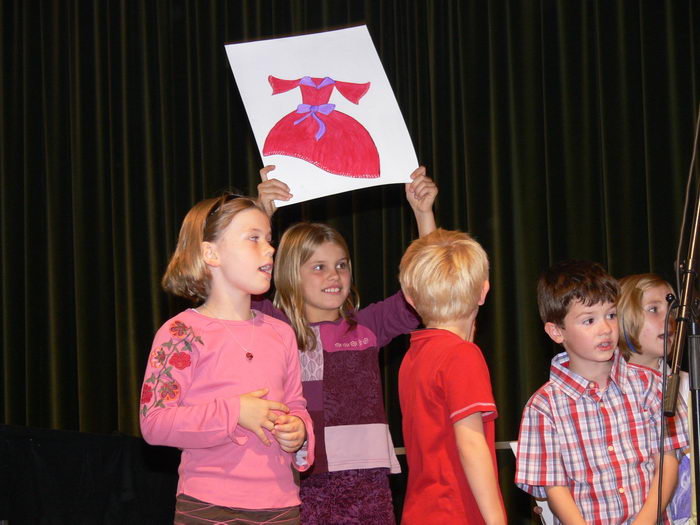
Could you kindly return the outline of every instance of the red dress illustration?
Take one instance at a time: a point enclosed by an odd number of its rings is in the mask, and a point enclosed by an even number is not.
[[[294,80],[284,80],[269,75],[268,79],[275,95],[299,87],[301,91],[303,103],[298,105],[296,110],[283,117],[270,131],[264,143],[263,152],[264,156],[276,154],[297,157],[313,164],[330,173],[357,178],[377,178],[380,174],[379,156],[375,143],[367,131],[358,121],[346,114],[336,110],[335,105],[328,102],[334,88],[348,100],[356,104],[368,91],[370,83],[361,84],[337,81],[330,78],[312,78],[307,76]]]

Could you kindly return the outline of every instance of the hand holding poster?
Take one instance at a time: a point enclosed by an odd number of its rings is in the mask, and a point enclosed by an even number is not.
[[[275,201],[279,206],[375,185],[410,182],[409,175],[418,165],[414,150],[399,108],[365,25],[343,30],[254,42],[226,45],[227,55],[246,109],[264,165],[274,164],[277,168],[270,175],[286,183],[294,196],[288,201]]]

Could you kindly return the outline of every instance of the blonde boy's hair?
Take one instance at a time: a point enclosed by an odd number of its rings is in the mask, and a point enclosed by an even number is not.
[[[401,259],[399,280],[404,294],[411,298],[416,310],[421,317],[425,325],[447,322],[465,318],[474,312],[478,305],[482,293],[484,282],[488,280],[489,266],[487,255],[479,243],[466,233],[438,229],[412,242]]]
[[[650,273],[626,276],[619,281],[621,290],[617,305],[618,324],[620,333],[619,348],[622,355],[628,361],[633,353],[639,353],[640,345],[639,336],[644,324],[643,294],[650,289],[664,284],[673,290],[670,284],[658,275]]]
[[[248,209],[257,209],[264,212],[254,199],[228,192],[220,197],[203,200],[193,206],[184,218],[179,234],[177,245],[161,281],[162,286],[167,292],[196,301],[205,301],[210,292],[211,273],[202,256],[201,242],[216,242],[237,214]]]
[[[303,289],[300,269],[312,256],[318,247],[327,242],[332,242],[344,250],[351,276],[352,270],[348,246],[340,233],[326,224],[304,222],[296,224],[287,229],[281,239],[277,252],[274,276],[275,288],[274,305],[287,315],[295,332],[299,349],[303,351],[315,349],[316,337],[305,317]],[[358,324],[352,315],[359,304],[359,294],[352,281],[350,293],[339,309],[339,314],[351,326]]]

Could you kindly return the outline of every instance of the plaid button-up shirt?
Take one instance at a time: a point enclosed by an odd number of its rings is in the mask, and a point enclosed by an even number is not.
[[[550,380],[531,397],[523,412],[517,454],[515,482],[522,489],[538,498],[546,498],[545,486],[568,486],[577,505],[587,523],[606,525],[629,523],[641,509],[649,491],[655,469],[654,455],[658,453],[659,425],[663,411],[661,392],[662,377],[659,372],[645,367],[628,364],[616,351],[607,387],[595,384],[569,370],[569,360],[566,352],[553,357],[550,372]],[[688,444],[687,411],[684,400],[679,400],[675,418],[663,418],[666,422],[664,451],[683,449]],[[670,523],[667,510],[663,522]]]

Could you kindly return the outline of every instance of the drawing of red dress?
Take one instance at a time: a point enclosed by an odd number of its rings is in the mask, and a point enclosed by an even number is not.
[[[328,102],[334,88],[349,101],[357,104],[369,89],[370,83],[361,84],[337,81],[330,78],[312,78],[307,76],[293,80],[284,80],[269,75],[268,79],[273,90],[272,95],[287,92],[299,86],[302,96],[302,103],[293,111],[285,116],[270,130],[263,147],[263,156],[277,154],[297,157],[313,164],[330,173],[357,178],[377,178],[380,174],[379,155],[375,144],[369,133],[358,121],[346,114],[336,110],[335,105]]]

